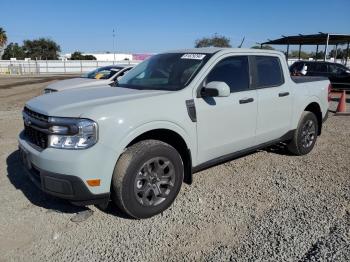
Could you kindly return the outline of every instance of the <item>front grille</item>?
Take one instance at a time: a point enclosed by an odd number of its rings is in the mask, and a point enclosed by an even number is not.
[[[45,89],[44,90],[44,94],[49,94],[50,93],[57,92],[57,90],[51,89],[47,89],[49,88]]]
[[[27,140],[31,143],[39,147],[44,149],[47,148],[48,140],[48,135],[45,133],[37,129],[41,129],[44,128],[37,123],[44,123],[42,124],[48,123],[48,116],[41,114],[31,110],[26,107],[25,107],[23,111],[24,113],[24,134]]]
[[[48,135],[30,126],[24,125],[24,134],[28,141],[39,147],[44,149],[47,148],[48,136]]]
[[[48,122],[48,116],[41,114],[31,110],[26,107],[24,107],[23,112],[24,112],[29,116],[33,118],[41,121]]]

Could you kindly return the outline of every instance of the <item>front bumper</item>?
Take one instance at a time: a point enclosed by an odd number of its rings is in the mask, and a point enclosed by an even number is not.
[[[75,151],[73,150],[47,149],[39,151],[27,142],[22,133],[19,138],[19,150],[21,159],[29,177],[37,187],[49,194],[64,199],[66,199],[77,205],[82,205],[103,204],[110,200],[110,181],[112,172],[107,170],[106,166],[107,161],[102,169],[98,164],[93,164],[92,160],[95,159],[95,162],[103,163],[100,161],[96,161],[96,154],[100,153],[101,148],[98,152],[85,150]],[[89,187],[85,181],[92,178],[96,178],[96,174],[100,178],[102,182],[100,187]]]
[[[43,191],[51,195],[64,199],[70,200],[73,204],[85,206],[86,205],[103,204],[109,201],[110,193],[98,194],[92,194],[81,179],[75,176],[65,175],[53,173],[40,169],[32,164],[28,169],[27,161],[23,149],[20,148],[20,155],[23,163],[25,167],[28,172],[30,178],[35,185]]]

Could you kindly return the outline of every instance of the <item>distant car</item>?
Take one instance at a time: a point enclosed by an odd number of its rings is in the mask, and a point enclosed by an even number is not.
[[[350,69],[341,64],[328,62],[310,61],[297,61],[290,67],[290,71],[292,75],[318,76],[328,77],[332,85],[333,89],[346,90],[350,90]]]
[[[85,74],[80,77],[58,81],[49,85],[44,89],[44,94],[48,93],[67,90],[78,88],[81,88],[95,86],[101,86],[112,85],[121,77],[133,67],[129,65],[125,66],[121,65],[114,65],[112,66],[100,67],[95,70]]]

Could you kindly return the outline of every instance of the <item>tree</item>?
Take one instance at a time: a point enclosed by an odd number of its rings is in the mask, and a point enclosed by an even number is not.
[[[337,57],[335,58],[340,59],[345,58],[346,56],[347,49],[345,47],[344,49],[338,48],[337,51]],[[335,49],[333,49],[329,52],[329,56],[331,57],[334,57],[335,55]],[[350,50],[349,52],[348,56],[350,54]]]
[[[312,57],[314,59],[319,59],[317,60],[322,59],[324,59],[324,51],[318,51],[317,54],[317,58],[316,56],[316,52],[312,52],[310,53],[310,57]]]
[[[0,28],[0,48],[2,48],[6,45],[7,41],[7,37],[6,32],[1,26]]]
[[[75,51],[75,52],[71,54],[70,60],[83,60],[82,58],[83,56],[81,52],[77,51]]]
[[[253,46],[250,48],[254,49],[261,49],[270,50],[274,50],[276,49],[269,45],[263,45],[262,47],[258,45]]]
[[[57,43],[50,39],[46,38],[38,38],[40,39],[29,40],[25,40],[23,43],[23,48],[26,54],[26,57],[28,57],[32,59],[45,60],[54,60],[58,59],[58,54],[61,50],[59,45]]]
[[[300,54],[300,58],[303,59],[307,59],[313,56],[311,54],[304,51],[301,51]],[[295,50],[291,51],[291,52],[289,56],[289,58],[298,58],[299,56],[299,52],[298,50]]]
[[[224,36],[219,35],[215,34],[214,36],[210,37],[204,37],[195,41],[195,46],[196,48],[205,47],[231,47],[230,40],[230,39]]]
[[[19,43],[13,43],[11,42],[5,49],[3,54],[2,59],[6,59],[8,60],[11,58],[15,58],[20,60],[25,58],[26,56],[24,51],[22,47],[17,44]]]
[[[69,59],[74,60],[96,60],[96,57],[92,55],[84,55],[80,52],[79,51],[75,51],[71,56],[71,58]]]
[[[0,60],[2,56],[2,50],[4,46],[5,46],[7,42],[7,37],[6,32],[1,26],[0,29]]]
[[[82,60],[97,60],[95,56],[91,55],[84,55],[83,57],[84,59]]]

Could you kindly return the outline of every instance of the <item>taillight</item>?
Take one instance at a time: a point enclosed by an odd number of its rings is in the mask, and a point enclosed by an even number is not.
[[[331,94],[332,86],[330,83],[328,86],[328,102],[332,101],[331,100]]]

